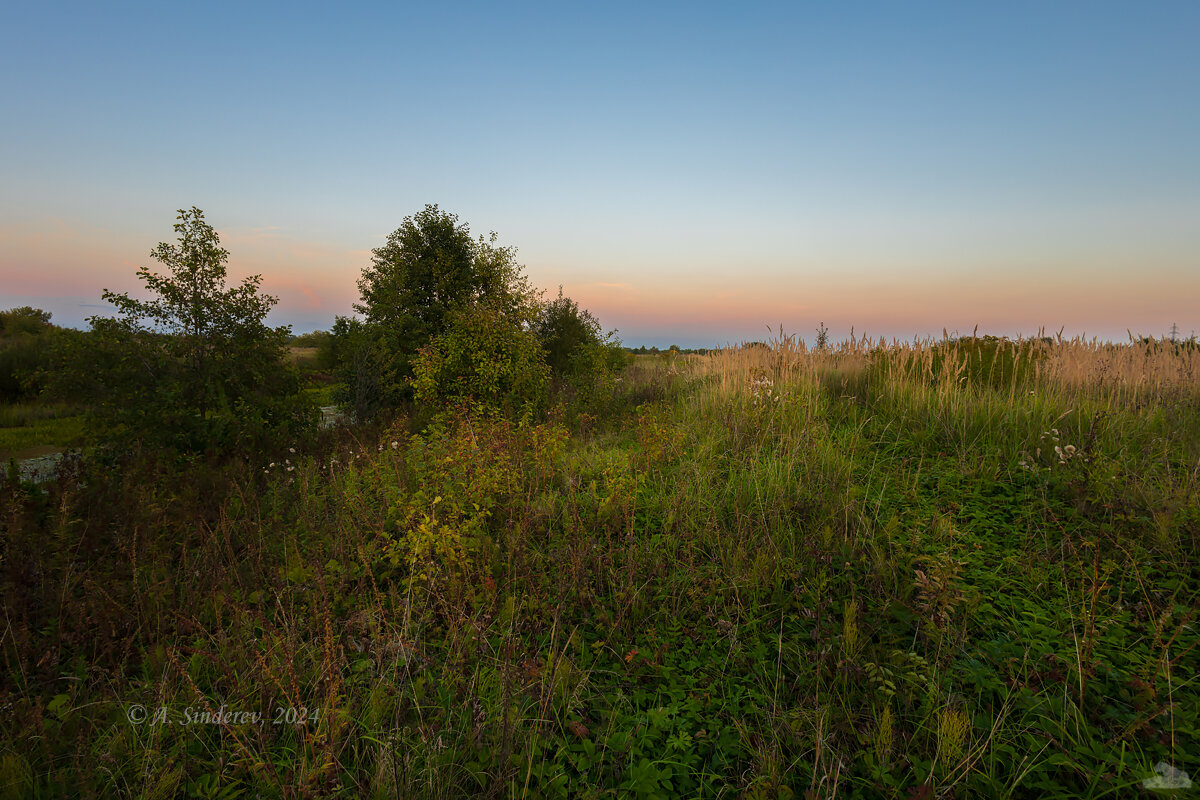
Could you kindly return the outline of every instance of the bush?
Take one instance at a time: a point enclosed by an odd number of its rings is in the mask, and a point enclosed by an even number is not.
[[[449,329],[420,351],[414,362],[413,388],[418,403],[439,404],[452,399],[469,399],[526,421],[543,411],[548,401],[550,370],[543,360],[543,353],[536,337],[492,304],[479,304],[456,311],[451,317]]]
[[[540,307],[534,330],[546,354],[546,360],[555,378],[560,379],[568,377],[584,366],[576,357],[579,349],[600,344],[603,339],[599,322],[587,309],[580,309],[576,302],[564,296],[560,285],[558,297]]]
[[[559,389],[568,389],[577,407],[593,410],[602,399],[611,397],[615,374],[625,367],[631,357],[624,350],[614,331],[605,336],[596,317],[569,298],[564,296],[560,287],[557,298],[541,306],[534,329],[546,355],[546,359]]]

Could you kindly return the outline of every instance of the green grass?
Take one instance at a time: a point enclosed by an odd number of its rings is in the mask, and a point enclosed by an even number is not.
[[[336,405],[336,393],[339,387],[338,384],[330,383],[326,384],[314,385],[306,387],[303,391],[306,397],[319,407]]]
[[[81,412],[77,406],[61,403],[11,403],[0,405],[0,428],[7,428],[28,426],[39,421],[78,416]]]
[[[10,416],[5,417],[4,421],[19,420],[19,424],[7,425],[0,425],[0,458],[7,459],[24,452],[40,448],[64,448],[79,444],[82,440],[85,432],[83,416],[66,416],[39,417],[36,412],[14,412],[5,408],[0,414],[7,412]]]
[[[872,371],[760,372],[770,385],[689,371],[688,360],[638,359],[603,414],[523,427],[475,411],[453,410],[415,437],[402,419],[389,430],[342,432],[219,470],[199,464],[179,475],[145,460],[87,475],[88,487],[58,497],[16,492],[4,510],[4,553],[2,590],[12,624],[3,643],[4,703],[13,722],[0,737],[0,781],[30,795],[370,797],[1097,797],[1131,795],[1161,760],[1200,775],[1200,638],[1194,613],[1200,602],[1200,495],[1194,387],[1161,402],[1117,404],[1103,391],[1033,383],[1033,394],[988,382],[880,381]],[[219,709],[266,713],[264,725],[181,725],[188,711]],[[133,704],[165,711],[175,724],[129,723]],[[306,708],[305,724],[286,724],[286,708]]]

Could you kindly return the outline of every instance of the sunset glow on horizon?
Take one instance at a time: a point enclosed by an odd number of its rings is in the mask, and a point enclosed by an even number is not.
[[[0,42],[8,110],[0,134],[0,308],[31,304],[52,311],[57,324],[84,327],[88,316],[109,314],[102,290],[138,293],[137,271],[158,241],[172,241],[176,208],[200,206],[228,249],[231,280],[261,273],[265,291],[281,299],[270,320],[299,332],[328,328],[358,300],[357,279],[389,232],[431,202],[456,215],[477,235],[497,231],[502,245],[514,245],[531,282],[552,297],[560,287],[629,345],[707,347],[792,333],[810,340],[822,321],[836,340],[851,333],[909,340],[954,331],[1033,336],[1042,330],[1114,340],[1200,329],[1200,73],[1200,7],[1186,2],[970,6],[947,3],[850,7],[635,5],[417,8],[361,3],[350,8],[206,6],[202,18],[175,6],[112,9],[80,3],[32,4],[9,11]]]

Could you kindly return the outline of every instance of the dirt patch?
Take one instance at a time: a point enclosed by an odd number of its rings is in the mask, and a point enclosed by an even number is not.
[[[0,451],[0,462],[5,463],[12,459],[17,459],[18,461],[48,456],[61,453],[64,448],[51,445],[39,445],[33,447],[25,448],[20,450]]]

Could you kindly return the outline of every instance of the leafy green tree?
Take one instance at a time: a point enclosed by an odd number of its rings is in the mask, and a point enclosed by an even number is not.
[[[372,261],[359,279],[361,302],[354,308],[364,315],[364,327],[344,342],[356,353],[344,352],[343,378],[351,363],[370,363],[377,374],[379,404],[393,407],[410,398],[413,360],[420,349],[448,331],[453,316],[470,305],[486,301],[494,311],[515,324],[527,324],[532,318],[536,298],[515,258],[516,248],[498,246],[496,233],[473,240],[467,225],[459,222],[457,216],[440,210],[437,205],[427,205],[423,211],[406,218],[382,247],[373,250]],[[355,406],[370,406],[365,402],[354,402]]]
[[[247,277],[238,287],[226,288],[228,251],[221,247],[216,231],[204,221],[203,211],[195,207],[178,212],[177,244],[160,243],[150,255],[170,270],[163,276],[143,267],[136,273],[154,299],[144,300],[106,290],[102,297],[117,308],[118,317],[91,317],[92,334],[68,352],[58,389],[90,400],[100,437],[111,442],[138,440],[183,451],[224,450],[241,445],[264,445],[272,435],[298,430],[313,422],[313,413],[299,396],[299,376],[283,360],[289,329],[267,327],[264,319],[277,298],[259,293],[260,276]]]
[[[0,402],[15,402],[37,394],[42,384],[37,372],[44,367],[55,342],[62,331],[51,323],[51,312],[24,306],[0,312]]]
[[[51,312],[27,306],[23,306],[0,312],[0,339],[6,339],[25,334],[37,334],[42,333],[52,327],[50,320],[52,316]]]

